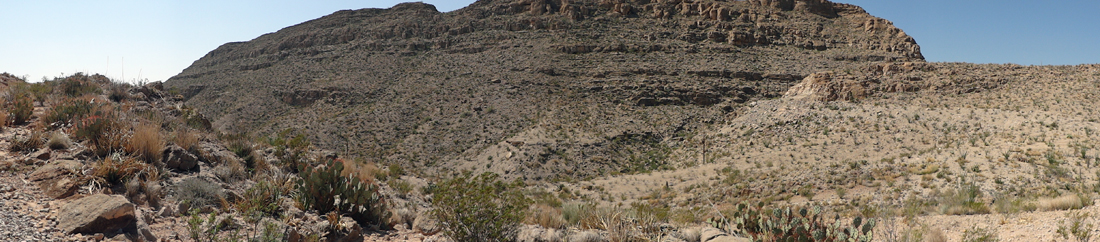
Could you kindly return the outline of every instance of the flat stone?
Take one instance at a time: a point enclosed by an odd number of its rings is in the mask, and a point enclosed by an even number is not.
[[[58,228],[65,233],[110,233],[135,224],[136,218],[134,208],[134,204],[128,202],[125,197],[118,195],[97,194],[90,196],[78,199],[70,203],[63,205],[58,218]]]

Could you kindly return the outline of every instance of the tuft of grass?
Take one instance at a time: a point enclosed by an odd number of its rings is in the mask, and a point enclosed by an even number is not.
[[[8,117],[10,120],[5,120],[5,124],[9,121],[13,125],[19,125],[27,123],[33,115],[33,101],[32,97],[29,93],[21,91],[14,91],[14,89],[9,98],[6,100],[5,107],[9,113]]]
[[[135,155],[142,159],[147,163],[154,163],[160,161],[165,147],[165,144],[160,133],[160,126],[151,124],[140,124],[134,127],[134,132],[126,146],[126,150],[131,154]]]
[[[529,208],[526,218],[524,219],[524,223],[529,224],[538,225],[546,228],[561,229],[565,228],[566,222],[562,215],[562,210],[545,204],[535,204]]]
[[[1059,197],[1042,199],[1036,202],[1036,206],[1039,210],[1044,211],[1068,210],[1075,209],[1079,209],[1085,206],[1088,199],[1082,195],[1078,194],[1067,194]]]
[[[176,193],[176,199],[183,203],[188,203],[190,208],[195,209],[199,209],[210,206],[216,207],[220,205],[219,201],[224,199],[224,192],[222,188],[212,182],[196,177],[189,178],[186,178],[175,185],[174,189]]]
[[[86,100],[77,98],[68,98],[63,100],[48,110],[42,118],[42,122],[52,129],[62,128],[75,123],[86,117],[94,114],[98,107],[99,106],[90,100]]]
[[[131,157],[123,157],[117,153],[109,157],[105,158],[93,165],[92,175],[95,179],[108,184],[121,184],[135,177],[140,172],[150,167],[149,166]]]
[[[575,226],[581,226],[583,221],[590,220],[588,219],[592,216],[591,211],[593,210],[594,206],[590,204],[578,202],[568,202],[562,205],[562,216],[565,221],[570,225]]]
[[[958,187],[953,190],[949,190],[941,194],[940,200],[941,208],[941,213],[949,215],[959,215],[988,214],[992,210],[981,200],[982,194],[979,186],[972,182],[963,181],[959,183]]]
[[[966,242],[993,242],[1000,241],[996,234],[988,229],[975,226],[965,230],[961,241]]]
[[[184,149],[192,152],[196,152],[198,148],[199,138],[198,134],[191,130],[186,128],[178,128],[172,132],[171,139],[172,143],[176,144]]]
[[[248,178],[248,174],[245,167],[241,163],[241,162],[235,159],[229,159],[213,169],[215,176],[225,182],[230,183],[235,183],[244,180]]]
[[[1095,225],[1085,220],[1091,218],[1089,213],[1074,212],[1072,213],[1067,213],[1068,221],[1063,221],[1060,223],[1056,232],[1062,236],[1063,238],[1069,240],[1071,236],[1075,241],[1084,242],[1090,241],[1094,234],[1092,232]],[[1070,223],[1067,226],[1066,222]]]
[[[45,145],[51,149],[57,150],[68,149],[71,145],[71,141],[68,136],[64,133],[55,131],[50,133],[49,138]]]
[[[8,150],[15,152],[29,152],[34,151],[38,149],[43,146],[46,142],[46,138],[44,133],[39,131],[33,131],[30,135],[25,137],[17,136],[12,139],[12,143]]]

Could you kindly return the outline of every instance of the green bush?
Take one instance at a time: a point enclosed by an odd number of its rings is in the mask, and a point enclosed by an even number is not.
[[[64,94],[73,97],[78,97],[87,94],[94,94],[100,92],[99,85],[92,79],[100,77],[98,76],[87,76],[82,73],[77,73],[73,75],[60,80],[59,87]]]
[[[513,241],[517,233],[519,224],[524,217],[524,213],[530,201],[519,192],[511,189],[505,183],[498,180],[499,175],[492,173],[485,173],[473,177],[469,172],[451,179],[441,182],[433,192],[432,201],[435,208],[431,213],[439,220],[443,227],[445,235],[457,241]]]
[[[294,130],[290,129],[286,129],[267,139],[267,144],[275,148],[275,156],[279,159],[279,163],[287,172],[299,172],[298,168],[302,162],[305,154],[308,150],[310,143],[302,133],[292,137],[289,134]]]
[[[320,214],[325,214],[333,211],[337,211],[347,215],[361,224],[376,225],[382,226],[389,216],[385,208],[384,199],[378,191],[378,186],[372,182],[365,182],[353,176],[342,176],[343,163],[329,159],[321,165],[316,167],[308,167],[303,164],[299,169],[301,178],[298,182],[298,190],[295,198],[302,207],[315,210]]]
[[[89,101],[77,99],[66,99],[49,110],[43,118],[43,122],[53,129],[59,128],[73,123],[92,114],[96,108],[96,104],[90,103]]]
[[[253,213],[258,213],[255,215],[278,217],[280,211],[279,202],[279,198],[283,196],[283,190],[276,186],[270,182],[261,180],[242,194],[243,200],[237,204],[238,209],[246,214]]]
[[[7,107],[9,108],[11,122],[15,125],[25,124],[30,119],[33,114],[33,101],[30,93],[17,91],[12,93],[12,95],[8,101]]]
[[[731,232],[738,229],[754,241],[858,241],[863,242],[872,241],[872,231],[875,224],[875,219],[868,219],[865,224],[861,217],[855,217],[849,226],[843,222],[839,216],[829,219],[822,215],[820,206],[812,209],[787,207],[783,208],[764,208],[762,203],[751,205],[747,203],[740,203],[728,218],[709,219],[709,223],[713,226]]]

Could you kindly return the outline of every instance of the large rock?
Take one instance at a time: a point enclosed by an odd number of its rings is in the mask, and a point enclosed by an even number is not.
[[[125,197],[118,195],[97,194],[76,200],[63,206],[58,217],[58,228],[65,233],[113,233],[121,229],[134,226],[136,219],[134,205],[128,202]]]
[[[705,242],[751,242],[752,240],[745,238],[732,236],[718,229],[712,227],[702,228],[701,232],[700,241]]]
[[[167,168],[182,170],[191,170],[198,164],[198,157],[180,146],[173,144],[167,147],[164,151],[163,158]]]
[[[818,101],[828,101],[841,100],[854,101],[866,97],[871,91],[869,86],[870,82],[857,80],[853,77],[832,72],[818,72],[810,75],[804,78],[802,82],[788,89],[784,96],[795,99],[810,99]]]
[[[412,225],[414,231],[421,233],[425,235],[433,235],[441,231],[441,228],[438,221],[433,218],[429,214],[421,213],[416,218]]]
[[[56,199],[64,198],[73,195],[79,187],[81,183],[75,174],[84,166],[79,162],[72,160],[59,160],[50,163],[37,169],[27,177],[34,182],[49,196]]]

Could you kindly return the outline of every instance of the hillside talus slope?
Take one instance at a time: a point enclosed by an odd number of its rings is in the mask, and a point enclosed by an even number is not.
[[[668,156],[685,144],[685,138],[736,117],[739,110],[752,101],[782,96],[791,86],[813,73],[827,71],[861,71],[883,67],[879,62],[924,62],[916,41],[888,21],[871,16],[856,6],[819,0],[791,1],[677,1],[619,0],[587,1],[506,0],[480,1],[462,9],[442,14],[428,4],[406,3],[387,9],[366,9],[341,11],[244,42],[228,43],[215,49],[164,85],[182,93],[187,105],[199,108],[220,130],[264,135],[290,128],[306,134],[318,145],[370,160],[397,163],[426,172],[463,169],[495,171],[510,177],[573,179],[674,167]],[[874,81],[898,84],[892,87],[868,86],[867,92],[917,90],[900,77]]]

